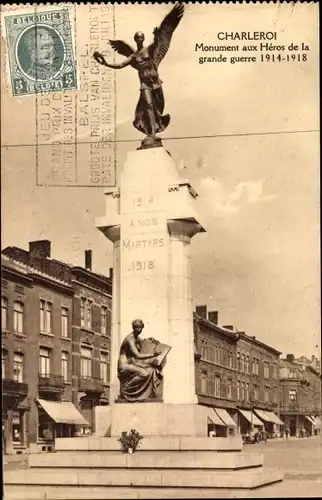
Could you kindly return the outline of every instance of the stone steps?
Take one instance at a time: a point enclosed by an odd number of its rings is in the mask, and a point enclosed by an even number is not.
[[[122,453],[117,438],[68,438],[56,440],[56,453],[29,455],[29,469],[17,471],[5,471],[4,476],[4,500],[101,500],[131,498],[225,498],[248,497],[251,491],[283,480],[283,474],[276,469],[262,468],[263,456],[259,453],[241,453],[242,445],[240,438],[176,437],[150,437],[143,438],[138,449],[134,454]]]
[[[75,452],[71,452],[29,455],[29,467],[34,468],[58,468],[79,468],[144,469],[230,469],[230,470],[255,467],[261,467],[263,463],[263,456],[259,453],[230,453],[224,452],[218,453],[211,451],[183,451],[179,452],[157,451],[150,453],[139,451],[133,454],[114,452],[94,451],[89,453]]]
[[[199,450],[210,451],[225,451],[230,452],[241,451],[243,447],[242,440],[239,436],[234,437],[222,438],[196,437],[184,436],[176,437],[170,436],[154,437],[145,437],[140,442],[138,451],[195,451]],[[121,446],[116,437],[77,437],[73,438],[57,438],[55,441],[55,451],[79,451],[83,452],[87,451],[120,451]]]
[[[179,470],[171,469],[98,469],[48,468],[32,468],[28,470],[14,471],[7,471],[4,477],[4,485],[8,485],[71,486],[77,487],[82,486],[127,487],[192,488],[247,488],[251,489],[278,481],[283,479],[283,474],[275,469],[268,469],[260,467],[243,470],[230,470],[226,471],[213,469],[183,469]]]
[[[4,500],[104,500],[127,499],[144,499],[185,498],[183,499],[194,498],[249,498],[249,490],[223,489],[217,489],[210,488],[201,490],[194,488],[136,488],[94,487],[90,486],[76,487],[57,486],[55,487],[27,486],[4,486]]]

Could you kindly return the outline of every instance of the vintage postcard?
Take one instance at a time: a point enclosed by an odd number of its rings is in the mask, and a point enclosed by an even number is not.
[[[1,6],[1,190],[2,208],[1,286],[3,479],[5,500],[143,498],[320,497],[322,484],[321,397],[319,105],[319,5],[314,2],[199,2],[104,2],[10,3]]]

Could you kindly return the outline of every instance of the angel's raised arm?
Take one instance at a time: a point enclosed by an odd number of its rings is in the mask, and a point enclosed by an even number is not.
[[[100,64],[113,69],[121,69],[131,64],[132,62],[132,55],[123,60],[121,63],[117,63],[113,64],[111,63],[107,63],[104,57],[99,52],[95,52],[93,55],[94,59]]]

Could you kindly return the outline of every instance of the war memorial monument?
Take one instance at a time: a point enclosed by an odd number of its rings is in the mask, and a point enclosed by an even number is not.
[[[205,230],[193,206],[197,194],[188,181],[180,178],[170,152],[166,150],[157,134],[165,130],[171,117],[163,114],[165,102],[158,69],[170,46],[172,35],[183,18],[184,4],[176,4],[154,32],[154,42],[148,47],[144,47],[144,34],[138,31],[134,36],[137,46],[135,50],[122,41],[110,41],[111,47],[124,57],[123,62],[111,65],[98,51],[92,56],[103,66],[120,69],[130,64],[139,73],[140,93],[132,124],[145,135],[139,148],[129,152],[120,174],[119,185],[106,191],[106,215],[97,219],[96,226],[114,246],[110,384],[110,405],[102,408],[101,416],[107,427],[102,435],[56,439],[56,453],[30,456],[30,470],[19,471],[16,488],[20,485],[28,499],[28,487],[39,490],[39,499],[180,498],[248,497],[254,488],[261,497],[261,489],[284,478],[280,471],[263,467],[263,456],[257,453],[242,453],[242,439],[237,435],[221,438],[208,438],[207,425],[214,417],[213,409],[197,404],[196,394],[190,262],[190,247],[192,238]],[[124,453],[118,440],[122,433],[134,429],[143,437],[134,453]]]

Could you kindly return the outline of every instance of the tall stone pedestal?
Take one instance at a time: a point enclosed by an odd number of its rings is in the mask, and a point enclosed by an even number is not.
[[[283,480],[283,473],[263,468],[263,457],[258,454],[242,453],[241,437],[213,438],[207,437],[207,421],[213,414],[212,410],[196,404],[193,327],[189,249],[191,237],[204,230],[194,210],[193,204],[196,194],[188,182],[179,179],[173,161],[162,147],[130,152],[120,179],[121,188],[106,191],[106,216],[97,220],[97,226],[114,245],[114,257],[110,405],[106,410],[106,428],[110,437],[68,438],[55,440],[56,453],[30,456],[28,471],[8,471],[4,478],[5,500],[65,499],[76,500],[127,498],[215,498],[260,496],[261,492],[251,495],[251,490]],[[120,393],[117,375],[117,363],[121,341],[131,328],[131,321],[136,318],[144,319],[145,327],[142,336],[152,337],[172,347],[164,369],[163,403],[114,403]],[[134,455],[122,453],[118,438],[121,432],[136,428],[144,437]],[[100,410],[100,422],[104,416]]]
[[[191,286],[190,265],[190,241],[195,234],[205,231],[198,219],[193,206],[197,194],[187,181],[180,180],[173,161],[165,149],[158,147],[129,153],[120,178],[120,188],[106,191],[106,216],[98,219],[95,224],[114,245],[114,254],[111,369],[110,384],[110,400],[112,404],[119,395],[119,385],[117,377],[117,362],[120,345],[124,337],[131,329],[131,321],[136,318],[142,318],[146,326],[141,336],[153,337],[173,348],[168,355],[164,373],[163,401],[169,404],[196,404]]]

